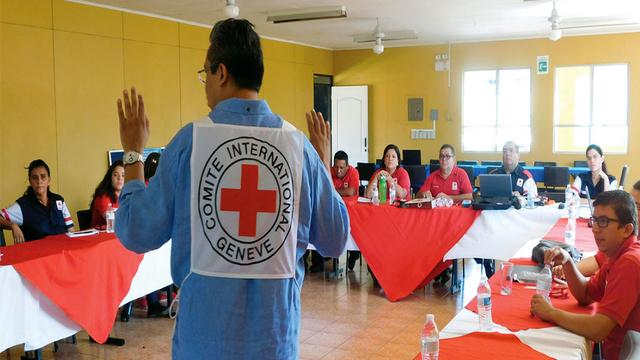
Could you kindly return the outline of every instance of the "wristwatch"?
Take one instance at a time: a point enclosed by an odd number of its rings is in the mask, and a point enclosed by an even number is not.
[[[143,163],[143,155],[135,151],[126,151],[123,157],[123,164],[125,165],[136,164],[134,163],[139,162]]]

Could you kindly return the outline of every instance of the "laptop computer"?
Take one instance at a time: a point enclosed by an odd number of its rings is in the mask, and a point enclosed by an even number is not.
[[[480,191],[481,195],[474,201],[474,208],[479,209],[504,209],[509,208],[512,204],[512,193],[511,174],[479,174]]]

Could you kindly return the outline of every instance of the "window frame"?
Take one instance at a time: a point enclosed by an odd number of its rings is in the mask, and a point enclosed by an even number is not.
[[[630,92],[631,88],[630,65],[628,62],[614,62],[610,63],[599,63],[579,64],[563,65],[555,66],[554,71],[552,122],[552,133],[553,139],[552,154],[569,155],[584,154],[584,150],[576,151],[563,151],[557,150],[557,143],[556,128],[585,128],[589,130],[589,139],[588,143],[592,145],[591,136],[591,131],[593,127],[594,91],[594,68],[600,66],[608,66],[625,65],[627,72],[627,83],[626,90],[627,94],[626,119],[625,127],[627,128],[627,134],[624,152],[607,150],[607,154],[622,155],[627,155],[629,151]],[[556,124],[556,110],[558,105],[556,102],[556,97],[558,82],[557,72],[564,68],[575,68],[578,67],[590,67],[589,110],[589,125],[570,125]],[[601,125],[597,125],[597,127],[619,127],[623,125],[612,125],[605,124]]]
[[[530,153],[533,142],[533,131],[532,127],[533,113],[533,87],[532,66],[513,66],[511,67],[501,67],[487,68],[467,69],[462,71],[461,102],[461,138],[462,152],[477,153],[501,153],[503,144],[494,144],[495,148],[494,150],[471,150],[465,148],[464,138],[465,128],[473,128],[478,126],[465,126],[465,108],[464,104],[465,98],[465,75],[467,72],[484,71],[494,71],[496,74],[496,79],[495,96],[496,100],[495,105],[495,125],[493,126],[495,129],[495,133],[497,136],[498,129],[507,127],[498,125],[499,103],[499,93],[500,71],[509,70],[529,70],[529,76],[529,133],[531,140],[528,149],[523,149],[521,144],[519,144],[519,153]]]

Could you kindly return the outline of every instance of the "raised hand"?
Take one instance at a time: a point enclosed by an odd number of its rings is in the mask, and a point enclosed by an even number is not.
[[[317,152],[320,158],[323,162],[328,171],[330,171],[331,162],[330,158],[331,146],[331,132],[329,122],[325,121],[321,113],[314,110],[306,113],[306,117],[308,129],[310,136],[309,138],[311,143]]]
[[[135,87],[131,87],[131,99],[127,90],[123,90],[123,99],[117,99],[117,105],[121,141],[124,151],[131,150],[142,153],[149,136],[149,121],[146,115],[145,110],[143,96],[136,93]]]

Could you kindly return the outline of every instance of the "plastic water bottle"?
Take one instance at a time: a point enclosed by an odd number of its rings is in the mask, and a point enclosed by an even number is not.
[[[434,318],[434,314],[427,314],[425,323],[422,330],[421,337],[421,348],[422,360],[437,360],[439,351],[439,333]]]
[[[378,188],[379,199],[381,204],[385,204],[387,201],[387,186],[386,177],[384,176],[380,176]]]
[[[532,192],[530,191],[528,192],[527,193],[527,198],[526,196],[527,202],[527,207],[530,208],[534,208],[535,206],[535,200]]]
[[[115,211],[111,203],[110,203],[107,210],[105,214],[106,222],[106,232],[110,233],[114,233],[115,219]]]
[[[565,226],[564,233],[564,239],[566,244],[573,246],[575,246],[576,232],[576,221],[575,217],[570,216],[567,221],[567,225]]]
[[[492,329],[491,296],[491,291],[485,272],[481,270],[481,280],[477,292],[477,308],[479,319],[479,326],[481,331],[491,331]]]
[[[372,203],[375,205],[379,205],[380,203],[378,189],[376,184],[374,182],[372,192]]]
[[[389,204],[393,204],[395,202],[396,198],[396,187],[395,182],[391,182],[389,189]]]
[[[551,269],[549,264],[545,264],[545,266],[540,272],[537,278],[536,286],[536,290],[537,294],[543,295],[547,299],[549,299],[549,295],[552,287],[552,276]]]

